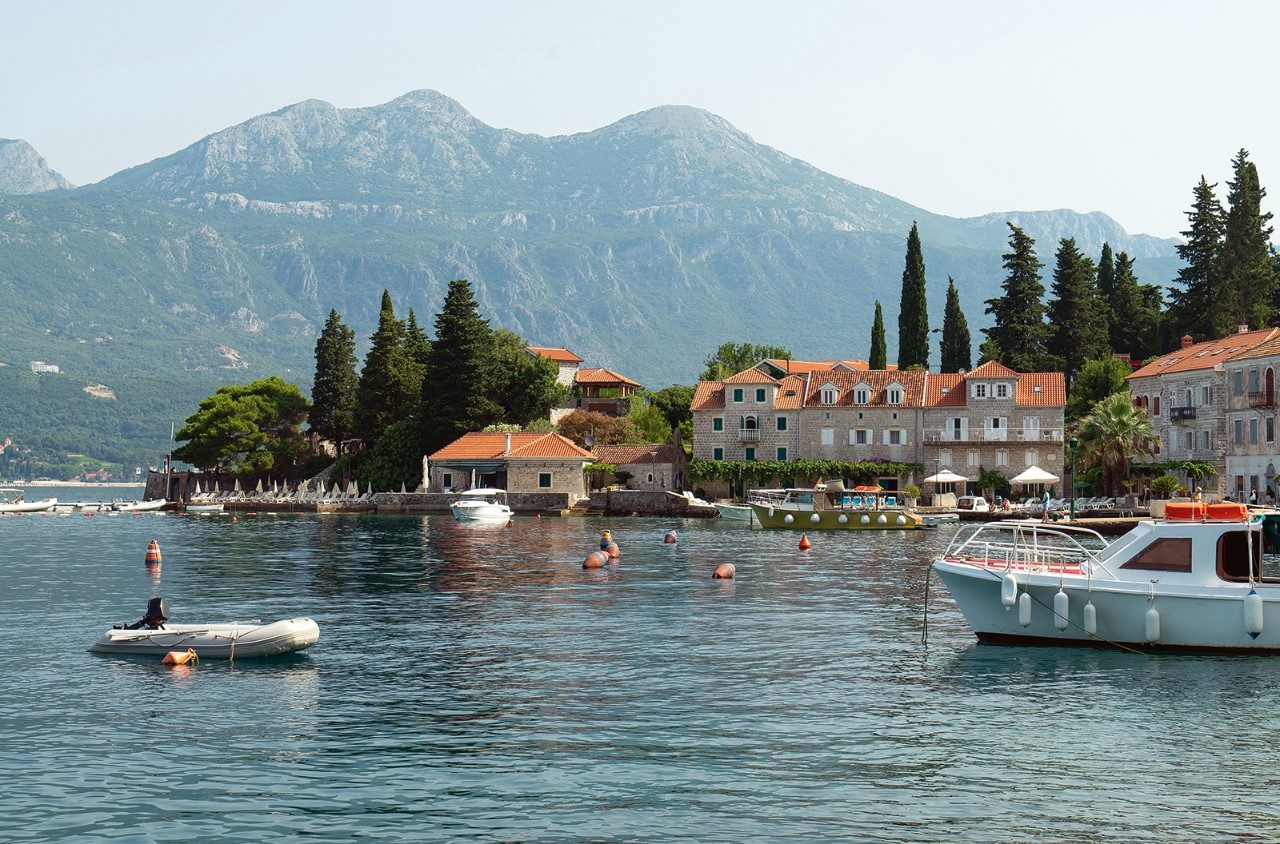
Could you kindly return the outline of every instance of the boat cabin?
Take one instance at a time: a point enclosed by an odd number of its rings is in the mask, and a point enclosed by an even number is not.
[[[771,505],[778,508],[806,511],[849,510],[866,510],[875,511],[895,509],[905,509],[899,504],[897,493],[885,491],[879,486],[857,486],[848,491],[840,480],[817,484],[812,488],[795,488],[780,490],[755,490],[751,497],[752,503]]]

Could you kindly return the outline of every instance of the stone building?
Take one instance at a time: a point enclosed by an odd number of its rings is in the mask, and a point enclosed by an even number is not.
[[[461,491],[483,487],[504,489],[513,493],[560,493],[568,495],[571,504],[587,496],[584,468],[595,459],[591,454],[563,436],[552,433],[519,433],[473,432],[465,435],[427,457],[427,492]]]
[[[968,478],[970,491],[976,488],[980,468],[993,469],[1010,478],[1033,464],[1062,475],[1065,386],[1062,373],[1018,373],[992,362],[963,375],[858,368],[859,361],[803,362],[764,361],[723,381],[699,382],[692,404],[694,423],[694,457],[711,460],[777,460],[820,459],[855,462],[880,461],[915,463],[926,469],[921,476],[880,477],[880,485],[892,490],[946,467]],[[726,495],[727,487],[704,484],[710,495]]]
[[[1260,460],[1266,447],[1265,432],[1266,406],[1251,406],[1250,401],[1265,401],[1265,353],[1257,359],[1250,356],[1280,336],[1280,330],[1270,329],[1251,332],[1243,328],[1235,334],[1218,340],[1195,343],[1191,336],[1183,336],[1178,350],[1162,356],[1132,373],[1127,380],[1134,403],[1147,411],[1159,438],[1159,454],[1138,460],[1149,463],[1191,460],[1213,464],[1218,475],[1200,481],[1208,494],[1225,495],[1239,489],[1262,488],[1266,486],[1250,487],[1245,480],[1264,477],[1266,461]],[[1235,421],[1241,422],[1241,440],[1237,445],[1233,440]],[[1228,466],[1229,452],[1234,449],[1239,472]],[[1258,439],[1250,443],[1249,419],[1253,419]]]
[[[1277,449],[1276,374],[1280,369],[1280,336],[1275,336],[1235,356],[1224,365],[1223,392],[1225,396],[1224,432],[1226,461],[1226,485],[1229,493],[1237,500],[1252,500],[1251,493],[1260,502],[1266,502],[1268,493],[1277,495],[1277,465],[1280,461],[1280,453]]]
[[[683,489],[684,483],[683,473],[686,461],[684,451],[680,445],[672,443],[597,445],[592,450],[596,461],[614,465],[631,475],[624,485],[628,489],[640,490],[675,491]]]
[[[557,382],[568,388],[572,388],[583,359],[566,348],[559,348],[537,347],[530,346],[529,351],[532,355],[545,358],[556,364],[558,368],[557,377]]]

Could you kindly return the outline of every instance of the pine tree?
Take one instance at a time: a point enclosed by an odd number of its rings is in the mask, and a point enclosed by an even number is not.
[[[926,295],[925,267],[917,224],[913,223],[908,238],[902,283],[898,327],[899,354],[898,363],[899,370],[905,370],[912,366],[928,367],[929,345],[929,330]]]
[[[887,368],[887,351],[884,322],[881,304],[877,299],[875,304],[871,343],[869,358],[869,368],[873,370],[883,370]]]
[[[311,430],[335,444],[340,454],[342,442],[352,436],[355,424],[355,413],[359,380],[356,372],[355,333],[343,323],[335,308],[330,314],[316,344],[315,355],[316,364],[309,421]]]
[[[1105,319],[1108,330],[1108,338],[1113,349],[1117,347],[1114,340],[1114,334],[1117,326],[1113,303],[1113,293],[1115,285],[1115,266],[1113,253],[1109,243],[1104,242],[1097,267],[1097,287],[1102,310],[1101,315]]]
[[[1190,227],[1181,233],[1186,242],[1175,247],[1184,263],[1174,282],[1183,286],[1172,290],[1171,320],[1179,334],[1189,334],[1198,340],[1214,339],[1225,335],[1229,318],[1225,313],[1220,286],[1220,261],[1224,223],[1224,213],[1211,185],[1202,176],[1194,191],[1193,208],[1187,212]]]
[[[384,290],[381,303],[379,324],[371,339],[371,346],[361,372],[357,394],[358,398],[355,418],[357,434],[368,444],[376,443],[388,426],[408,417],[414,410],[419,395],[414,390],[415,384],[421,381],[421,370],[409,355],[405,341],[405,326],[395,315],[389,291]]]
[[[1135,359],[1141,360],[1164,351],[1161,342],[1161,324],[1163,320],[1162,294],[1159,286],[1141,284],[1134,271],[1134,259],[1125,252],[1120,252],[1116,259],[1112,297],[1112,307],[1115,317],[1112,336],[1112,349],[1116,352],[1126,354]]]
[[[435,319],[435,337],[422,389],[421,436],[425,453],[430,453],[471,431],[478,431],[490,424],[502,421],[502,408],[490,395],[486,380],[486,364],[491,349],[493,332],[487,320],[482,317],[467,280],[450,281],[442,309]]]
[[[961,308],[958,292],[950,276],[942,330],[940,371],[946,373],[955,373],[972,368],[972,358],[971,337],[966,318]]]
[[[1102,307],[1097,287],[1097,270],[1091,258],[1081,254],[1073,238],[1063,238],[1056,254],[1056,263],[1050,301],[1047,307],[1049,330],[1048,350],[1065,372],[1069,385],[1085,361],[1106,355],[1110,352],[1107,334],[1099,330],[1104,323],[1102,319]]]
[[[1039,272],[1043,265],[1037,259],[1034,248],[1034,240],[1015,224],[1009,223],[1011,252],[1002,255],[1008,275],[1002,285],[1003,295],[986,301],[986,312],[993,316],[993,325],[984,331],[993,345],[982,344],[983,355],[998,352],[1002,363],[1017,371],[1031,372],[1043,369],[1047,362],[1046,346],[1048,331],[1044,321],[1044,307],[1041,300],[1045,290]]]
[[[1261,211],[1261,201],[1267,194],[1260,184],[1256,166],[1249,160],[1247,151],[1242,148],[1232,162],[1233,178],[1228,184],[1228,209],[1226,214],[1220,265],[1222,285],[1228,305],[1228,331],[1236,325],[1246,324],[1256,329],[1269,324],[1274,312],[1274,297],[1276,293],[1276,277],[1269,250],[1269,240],[1274,228],[1268,225],[1272,215]]]
[[[407,350],[415,361],[425,368],[430,355],[431,343],[425,332],[418,323],[414,310],[409,308],[405,338]]]

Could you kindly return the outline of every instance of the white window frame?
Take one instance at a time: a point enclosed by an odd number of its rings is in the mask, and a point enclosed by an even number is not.
[[[1008,385],[1003,383],[995,384],[995,398],[1004,399],[1008,397]]]

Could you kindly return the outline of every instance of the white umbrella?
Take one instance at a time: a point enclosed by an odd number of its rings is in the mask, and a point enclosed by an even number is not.
[[[1009,480],[1015,484],[1028,484],[1051,483],[1058,482],[1060,478],[1045,470],[1033,465],[1018,475]]]
[[[406,488],[406,484],[402,481],[400,492],[402,494],[406,494],[407,492]]]
[[[946,484],[967,482],[967,478],[959,475],[949,470],[944,470],[936,474],[925,478],[923,482],[925,483]]]
[[[242,492],[242,490],[239,478],[235,478],[233,491],[236,493]]]
[[[255,493],[261,495],[264,491],[263,487],[263,483],[262,479],[259,479],[255,487]]]

